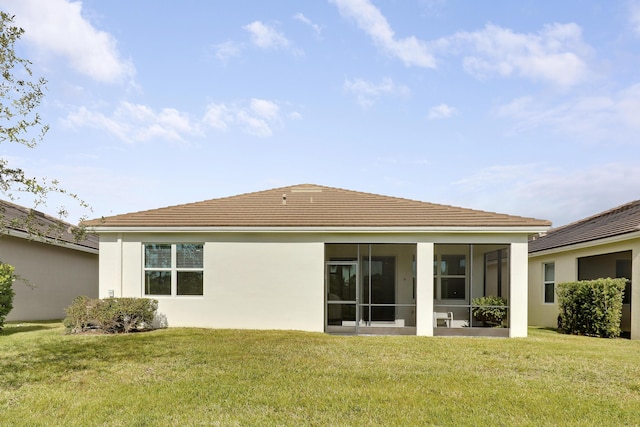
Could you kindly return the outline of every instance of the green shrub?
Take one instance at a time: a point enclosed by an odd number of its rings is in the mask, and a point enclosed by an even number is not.
[[[13,308],[14,291],[12,285],[15,280],[14,269],[11,265],[0,263],[0,331],[3,327],[5,318]]]
[[[64,319],[63,324],[68,331],[72,333],[76,333],[84,331],[90,328],[92,324],[92,311],[90,306],[90,302],[95,301],[86,296],[78,296],[73,301],[71,305],[65,309],[67,317]]]
[[[158,304],[157,300],[145,298],[121,298],[91,299],[84,296],[76,298],[66,310],[67,316],[64,321],[65,326],[70,333],[77,333],[92,329],[100,330],[105,333],[123,333],[151,329],[157,310]]]
[[[607,278],[587,281],[560,283],[557,287],[558,300],[560,312],[558,324],[559,330],[565,333],[613,338],[620,335],[620,324],[622,312],[622,302],[626,279],[615,279]]]
[[[486,297],[474,298],[472,301],[472,312],[476,320],[481,321],[490,326],[502,326],[507,314],[507,302],[504,298],[496,296],[484,296]]]

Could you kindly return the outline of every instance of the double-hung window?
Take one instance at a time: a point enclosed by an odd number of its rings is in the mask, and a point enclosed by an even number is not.
[[[555,302],[555,263],[543,263],[543,269],[544,299],[544,303],[548,303],[551,304]]]
[[[203,260],[204,245],[200,243],[194,243],[154,244],[144,244],[144,295],[174,296],[203,295],[203,279],[204,275]]]

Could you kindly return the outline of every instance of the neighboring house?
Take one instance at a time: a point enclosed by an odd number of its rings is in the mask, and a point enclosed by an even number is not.
[[[15,292],[14,307],[5,320],[11,321],[60,319],[66,316],[64,310],[77,295],[86,295],[94,298],[98,296],[98,240],[96,235],[90,235],[78,242],[71,232],[73,226],[45,214],[4,201],[0,201],[0,215],[7,227],[0,231],[0,261],[15,266],[15,273],[28,280],[28,285],[21,281],[16,281],[13,286]],[[25,221],[29,221],[32,232],[28,232]]]
[[[550,222],[314,185],[306,184],[103,218],[86,222],[100,237],[100,297],[151,297],[159,300],[159,312],[171,326],[266,329],[292,329],[332,333],[437,335],[444,334],[527,336],[527,248],[529,236],[548,230]],[[500,295],[508,299],[508,328],[482,328],[470,315],[472,298],[488,294]]]
[[[529,247],[529,324],[538,326],[557,327],[557,318],[559,313],[555,285],[558,283],[601,278],[626,278],[630,280],[626,290],[623,303],[622,330],[630,332],[632,339],[640,339],[640,292],[633,293],[631,283],[640,283],[640,199],[559,228],[550,230],[547,234],[530,242]]]

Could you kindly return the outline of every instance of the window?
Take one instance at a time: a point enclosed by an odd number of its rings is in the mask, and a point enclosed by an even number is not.
[[[144,295],[184,296],[193,295],[203,295],[203,244],[144,244]]]
[[[448,254],[444,255],[436,255],[434,263],[434,297],[437,299],[455,299],[466,300],[466,255]]]
[[[543,271],[544,279],[543,277],[544,289],[544,303],[550,303],[550,304],[555,302],[555,267],[554,263],[543,263]]]

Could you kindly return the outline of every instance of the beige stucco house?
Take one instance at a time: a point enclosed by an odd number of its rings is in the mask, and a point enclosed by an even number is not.
[[[85,223],[100,235],[100,297],[153,297],[159,300],[159,312],[170,326],[267,329],[286,329],[349,334],[406,334],[426,336],[444,334],[527,336],[527,247],[529,236],[549,229],[548,221],[460,208],[315,185],[305,184],[93,220]],[[508,302],[507,327],[500,330],[485,328],[471,317],[471,298],[490,294],[503,296]]]
[[[529,324],[556,328],[559,313],[555,285],[558,283],[609,277],[614,278],[626,278],[630,280],[624,295],[621,329],[630,333],[632,339],[640,339],[640,292],[633,292],[631,283],[637,283],[640,278],[640,199],[562,227],[550,230],[547,234],[530,242],[529,249]]]
[[[13,286],[15,293],[12,311],[7,315],[6,321],[41,320],[60,319],[66,316],[64,310],[78,294],[96,298],[98,294],[98,239],[96,235],[89,235],[81,240],[77,240],[71,231],[71,226],[45,214],[4,201],[0,201],[0,214],[5,227],[0,233],[0,261],[15,266],[15,273],[28,280],[29,285],[17,280]],[[28,233],[25,223],[25,217],[29,221],[32,232]]]

